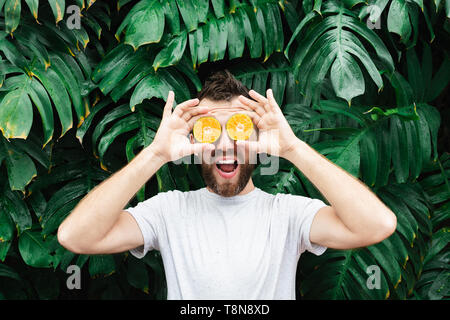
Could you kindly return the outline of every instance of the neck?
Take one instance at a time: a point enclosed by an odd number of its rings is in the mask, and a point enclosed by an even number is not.
[[[250,178],[247,184],[243,190],[238,194],[236,195],[243,195],[247,194],[255,189],[255,187],[251,178]],[[214,191],[208,186],[206,186],[206,189],[209,191],[214,193]]]
[[[255,188],[255,187],[251,178],[250,178],[246,186],[238,195],[244,195],[254,190]]]

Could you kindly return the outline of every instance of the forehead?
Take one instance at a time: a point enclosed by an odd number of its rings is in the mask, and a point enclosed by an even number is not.
[[[237,96],[228,101],[224,100],[222,101],[218,101],[210,100],[206,98],[202,99],[197,106],[206,106],[210,107],[210,114],[217,118],[220,121],[227,119],[230,116],[235,113],[246,111],[246,109],[240,101],[239,101]]]

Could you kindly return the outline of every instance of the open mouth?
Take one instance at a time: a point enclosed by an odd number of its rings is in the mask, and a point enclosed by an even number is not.
[[[238,161],[233,159],[228,159],[230,160],[220,160],[216,162],[216,167],[219,174],[221,176],[225,178],[229,179],[236,175],[237,172],[239,167]]]

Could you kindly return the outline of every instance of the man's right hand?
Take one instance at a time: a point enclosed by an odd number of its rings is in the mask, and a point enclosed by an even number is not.
[[[197,143],[192,144],[188,136],[193,127],[196,120],[202,116],[205,116],[209,111],[208,107],[201,107],[197,106],[199,102],[197,98],[186,101],[180,104],[172,111],[174,99],[174,92],[170,91],[165,105],[161,122],[153,141],[150,146],[154,151],[156,156],[160,157],[163,162],[175,161],[183,157],[196,153],[200,153],[204,151],[211,151],[215,148],[213,144]]]
[[[172,111],[174,96],[173,92],[170,92],[164,109],[162,121],[153,141],[148,147],[143,150],[127,165],[90,191],[58,228],[58,239],[61,245],[73,252],[81,254],[105,254],[121,252],[140,246],[144,243],[143,236],[135,219],[124,208],[137,191],[151,178],[164,163],[177,160],[183,157],[215,146],[201,143],[192,144],[188,137],[196,119],[204,115],[209,111],[207,107],[196,107],[199,102],[197,98],[183,102]]]

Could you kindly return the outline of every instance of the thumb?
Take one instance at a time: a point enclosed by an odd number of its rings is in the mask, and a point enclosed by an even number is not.
[[[162,117],[164,118],[170,116],[172,112],[172,110],[174,99],[174,93],[173,91],[169,91],[168,97],[165,105],[163,110],[163,114]]]

